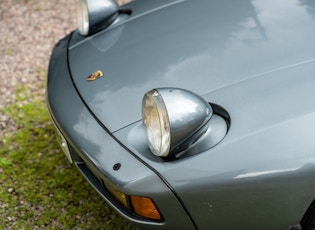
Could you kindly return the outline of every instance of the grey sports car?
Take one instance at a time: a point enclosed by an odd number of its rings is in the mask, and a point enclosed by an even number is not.
[[[47,104],[62,148],[69,159],[99,193],[115,210],[132,223],[142,228],[185,229],[315,229],[315,1],[311,0],[198,0],[137,0],[119,7],[114,0],[79,0],[78,5],[78,28],[55,45],[50,62],[47,85]]]

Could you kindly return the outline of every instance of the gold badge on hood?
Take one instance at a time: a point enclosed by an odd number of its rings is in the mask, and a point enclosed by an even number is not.
[[[89,81],[93,81],[103,76],[103,72],[100,70],[98,70],[96,71],[90,75],[88,76],[86,80]]]

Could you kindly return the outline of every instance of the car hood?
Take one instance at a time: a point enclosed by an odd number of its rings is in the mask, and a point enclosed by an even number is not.
[[[222,92],[228,93],[245,81],[257,80],[257,84],[253,84],[247,95],[243,95],[244,99],[248,97],[255,101],[265,101],[260,106],[263,111],[267,100],[281,100],[274,94],[275,98],[264,97],[268,95],[268,91],[256,93],[259,89],[259,79],[266,74],[312,62],[315,57],[315,10],[314,3],[310,1],[270,1],[262,0],[222,1],[204,0],[197,4],[193,1],[187,0],[169,1],[139,0],[123,7],[130,8],[134,11],[130,16],[122,15],[115,23],[105,30],[91,37],[85,38],[74,32],[69,45],[69,68],[75,85],[78,91],[86,105],[103,125],[112,133],[121,129],[141,119],[141,105],[143,94],[153,88],[162,87],[172,87],[188,89],[203,96],[212,95],[206,100],[228,107],[233,105],[223,100]],[[279,91],[285,90],[286,82],[286,76],[274,74],[267,80],[278,82]],[[85,80],[89,75],[97,70],[101,70],[105,76],[92,82]],[[228,112],[237,108],[225,108]],[[251,114],[256,117],[260,114]]]
[[[92,114],[111,132],[115,139],[152,170],[169,186],[180,199],[199,228],[223,229],[216,222],[229,216],[230,229],[235,228],[244,217],[252,225],[263,223],[271,219],[279,220],[279,209],[289,211],[295,225],[300,218],[295,210],[305,213],[300,201],[306,204],[303,194],[313,194],[307,198],[310,202],[314,199],[312,187],[306,183],[314,181],[315,87],[315,2],[306,0],[279,1],[263,0],[248,0],[230,1],[226,0],[172,1],[138,0],[126,6],[133,10],[131,17],[123,18],[104,31],[85,39],[74,31],[69,47],[69,66],[75,87]],[[212,148],[191,156],[168,161],[152,155],[146,144],[143,133],[137,131],[141,124],[141,104],[144,93],[156,87],[174,87],[188,89],[200,95],[206,100],[221,106],[230,114],[231,122],[227,135],[219,144]],[[103,77],[91,82],[86,81],[87,76],[99,69],[104,73]],[[261,217],[263,221],[259,221],[252,216]],[[288,201],[297,202],[292,207]],[[226,215],[228,209],[233,215]],[[287,224],[284,218],[282,227]],[[91,158],[97,159],[93,152]]]

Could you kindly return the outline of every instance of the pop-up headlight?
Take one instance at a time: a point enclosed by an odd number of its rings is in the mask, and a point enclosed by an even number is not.
[[[107,27],[117,18],[118,14],[118,7],[117,3],[113,0],[79,0],[77,12],[78,29],[81,35],[87,36],[95,33]]]
[[[162,88],[158,89],[154,89],[146,93],[144,96],[142,104],[142,113],[143,123],[145,127],[150,151],[157,156],[167,157],[179,152],[187,148],[199,138],[207,129],[207,124],[211,117],[213,112],[209,103],[199,96],[187,90],[172,88]]]

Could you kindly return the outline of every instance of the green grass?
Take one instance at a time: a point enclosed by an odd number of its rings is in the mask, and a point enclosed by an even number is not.
[[[26,88],[22,88],[17,91],[15,103],[1,111],[10,117],[17,126],[16,131],[0,139],[0,229],[118,229],[132,229],[129,225],[111,209],[83,178],[76,168],[69,163],[57,144],[54,132],[45,103],[40,95],[35,96]]]

